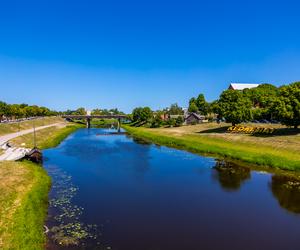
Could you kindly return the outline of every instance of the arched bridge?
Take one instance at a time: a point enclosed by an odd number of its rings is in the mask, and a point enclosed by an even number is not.
[[[118,120],[118,129],[120,129],[121,121],[121,119],[125,119],[128,117],[125,115],[64,115],[61,117],[68,119],[84,119],[86,120],[87,128],[90,128],[90,125],[91,119],[95,118],[102,119],[114,119]]]

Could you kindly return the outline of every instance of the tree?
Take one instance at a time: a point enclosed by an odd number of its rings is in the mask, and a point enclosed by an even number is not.
[[[161,126],[163,122],[162,117],[161,119],[161,115],[164,113],[160,112],[157,112],[153,118],[152,117],[151,123],[151,127],[153,128],[157,128]]]
[[[145,122],[149,121],[152,117],[152,112],[150,108],[148,107],[138,107],[133,110],[132,115],[133,121]]]
[[[170,114],[168,115],[182,115],[184,113],[182,108],[176,103],[174,104],[172,104],[169,109],[168,113]]]
[[[5,116],[7,112],[8,106],[5,102],[0,101],[0,122],[3,118],[3,116]]]
[[[208,111],[208,103],[207,103],[203,94],[199,94],[195,102],[196,106],[197,106],[199,111],[201,115],[207,115]]]
[[[86,115],[86,111],[85,108],[81,107],[77,109],[74,113],[77,115]]]
[[[166,123],[167,125],[171,127],[175,126],[176,122],[176,119],[172,118],[171,118],[167,120]]]
[[[197,113],[198,112],[198,108],[195,102],[191,102],[188,109],[189,112]]]
[[[274,103],[273,109],[275,114],[280,121],[284,124],[288,126],[292,126],[297,129],[300,124],[300,82],[296,82],[294,83],[286,86],[282,86],[279,91],[280,91],[280,95]]]
[[[178,127],[182,125],[184,121],[183,117],[182,116],[178,116],[175,121],[175,126]]]
[[[93,115],[101,115],[102,114],[102,110],[100,109],[93,109],[91,113]]]
[[[34,105],[32,106],[26,106],[25,109],[25,116],[28,117],[33,117],[38,115],[39,111],[38,106]]]
[[[235,125],[242,122],[247,121],[252,119],[251,106],[251,102],[248,98],[244,96],[242,92],[233,90],[225,90],[221,95],[219,100],[218,103],[220,115],[225,118],[227,122],[231,122],[233,126],[234,125]]]
[[[219,108],[219,104],[217,100],[216,100],[212,102],[211,102],[208,107],[208,113],[212,113],[219,114],[220,112]]]
[[[13,117],[19,118],[23,116],[24,114],[25,113],[21,111],[23,110],[19,107],[21,106],[17,104],[13,104],[9,106],[10,111],[9,109],[10,116],[15,116]]]
[[[253,117],[258,120],[263,119],[272,120],[273,118],[273,112],[272,108],[279,94],[279,89],[273,85],[269,84],[262,84],[255,88],[243,90],[244,97],[245,96],[251,100],[253,108],[254,108],[253,113]]]

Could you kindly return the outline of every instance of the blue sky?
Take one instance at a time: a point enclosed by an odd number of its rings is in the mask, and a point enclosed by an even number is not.
[[[0,99],[9,103],[25,103],[43,105],[58,110],[73,109],[80,106],[88,108],[108,108],[117,107],[127,112],[136,106],[149,106],[154,109],[162,108],[176,102],[185,107],[191,97],[203,92],[209,101],[216,99],[222,90],[227,89],[229,82],[267,82],[280,85],[300,80],[300,20],[298,16],[300,5],[297,1],[222,1],[218,0],[202,1],[166,1],[160,0],[142,1],[60,0],[16,1],[0,1]]]

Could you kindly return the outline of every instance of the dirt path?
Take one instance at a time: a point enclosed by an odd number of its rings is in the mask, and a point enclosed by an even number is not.
[[[12,133],[1,136],[0,137],[0,146],[4,144],[10,140],[16,137],[21,136],[26,134],[31,133],[33,132],[33,128],[31,129],[29,129],[23,130],[19,132]],[[48,125],[37,127],[36,126],[36,131],[39,130],[47,128],[54,126],[61,126],[65,124],[61,122],[59,123],[55,123]]]

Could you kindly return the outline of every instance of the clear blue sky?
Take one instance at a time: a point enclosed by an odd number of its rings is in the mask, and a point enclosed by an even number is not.
[[[299,1],[266,1],[260,0],[244,1],[217,0],[180,1],[149,0],[142,1],[90,0],[54,0],[18,1],[10,0],[0,2],[0,99],[9,103],[25,103],[43,105],[59,110],[72,109],[81,106],[88,108],[108,108],[117,107],[127,112],[136,106],[147,105],[154,109],[162,108],[176,102],[185,107],[189,98],[203,92],[209,101],[217,98],[222,90],[226,88],[230,82],[267,82],[280,85],[300,80],[300,34]]]

